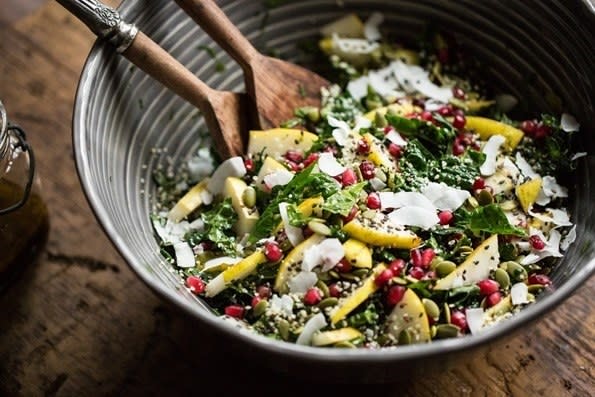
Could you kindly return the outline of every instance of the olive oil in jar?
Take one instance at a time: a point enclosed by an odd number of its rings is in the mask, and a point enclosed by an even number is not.
[[[34,172],[35,164],[33,151],[26,141],[23,131],[18,127],[8,125],[5,110],[0,101],[0,291],[8,286],[26,265],[33,261],[44,246],[47,238],[49,225],[47,208],[39,193],[40,187]]]

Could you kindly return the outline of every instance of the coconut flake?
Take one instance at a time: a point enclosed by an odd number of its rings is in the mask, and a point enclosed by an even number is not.
[[[381,204],[381,210],[384,210],[394,208],[399,208],[409,206],[421,207],[429,211],[436,211],[436,208],[430,200],[424,195],[418,192],[380,192],[379,196]]]
[[[175,251],[176,261],[177,266],[183,268],[188,268],[195,267],[196,263],[193,251],[189,244],[185,242],[178,242],[173,245],[174,251]]]
[[[344,146],[351,132],[351,128],[349,126],[345,121],[339,120],[329,115],[327,119],[330,127],[335,127],[332,132],[332,135],[338,145]]]
[[[328,238],[321,241],[320,243],[310,247],[305,250],[302,262],[302,270],[307,271],[311,271],[317,266],[322,265],[322,271],[327,271],[333,268],[344,256],[344,249],[340,241],[336,238]]]
[[[370,185],[374,191],[379,191],[383,189],[387,186],[383,181],[376,177],[373,178],[369,180],[369,182]]]
[[[376,41],[382,38],[382,36],[379,30],[379,26],[381,25],[384,20],[384,15],[378,12],[373,12],[369,17],[364,24],[364,35],[367,40],[372,41]]]
[[[274,293],[270,299],[270,310],[275,313],[281,313],[287,316],[291,316],[293,313],[294,300],[288,295],[284,295],[280,297]]]
[[[368,87],[370,81],[369,76],[365,75],[350,81],[347,86],[346,89],[350,94],[353,98],[359,100],[367,95]]]
[[[357,132],[362,129],[371,127],[372,123],[369,119],[360,115],[357,115],[355,121],[356,121],[353,130]]]
[[[224,264],[229,265],[233,265],[241,261],[242,259],[241,257],[237,257],[223,256],[224,257],[219,257],[211,259],[205,262],[203,270],[205,270]]]
[[[465,314],[467,322],[468,327],[471,333],[474,334],[478,333],[482,329],[484,320],[484,310],[481,308],[470,308],[465,310]]]
[[[496,162],[500,147],[507,140],[501,135],[492,135],[486,143],[482,149],[482,151],[486,156],[484,163],[480,167],[480,171],[482,175],[487,176],[494,174],[496,169]]]
[[[281,202],[279,205],[279,212],[282,219],[283,224],[285,232],[290,242],[294,247],[303,241],[304,239],[303,233],[301,228],[291,225],[290,222],[287,209],[289,204],[285,202]]]
[[[320,153],[318,161],[318,166],[321,172],[325,173],[330,176],[334,177],[339,175],[343,173],[346,169],[346,167],[342,166],[335,158],[333,154],[329,152]]]
[[[394,60],[390,65],[393,69],[395,75],[401,87],[407,91],[416,91],[428,97],[444,103],[448,102],[452,97],[452,87],[439,87],[430,80],[428,72],[418,65],[409,65],[399,60]]]
[[[153,225],[156,232],[163,242],[165,244],[173,244],[178,243],[182,241],[184,236],[190,229],[190,224],[186,221],[177,222],[177,223],[167,219],[165,225],[162,225],[160,219],[153,219]]]
[[[561,234],[555,229],[551,230],[549,239],[547,239],[541,231],[537,229],[530,228],[529,235],[537,235],[546,243],[544,248],[540,250],[536,250],[534,249],[522,259],[520,263],[524,265],[536,263],[543,259],[547,257],[560,257],[564,256],[560,252],[560,246]]]
[[[583,157],[587,156],[587,152],[577,152],[572,156],[570,160],[573,161],[574,161],[582,157]]]
[[[453,280],[451,287],[452,288],[456,288],[460,287],[464,285],[464,280],[462,276],[458,275],[456,275]]]
[[[429,229],[439,223],[439,219],[435,211],[429,210],[425,208],[412,206],[399,208],[388,215],[389,219],[396,225],[407,226],[412,226],[419,227],[425,230]]]
[[[195,230],[200,232],[204,231],[205,224],[202,218],[197,218],[188,225],[190,229]]]
[[[209,205],[212,203],[213,199],[213,194],[207,190],[206,189],[202,189],[201,191],[200,189],[199,195],[201,200],[204,205]]]
[[[295,344],[302,345],[310,345],[313,334],[323,328],[327,325],[326,319],[322,313],[318,313],[309,319],[305,324],[301,333],[297,339]]]
[[[401,147],[407,146],[407,142],[396,130],[392,129],[385,135],[386,139],[395,144]]]
[[[266,186],[269,190],[276,186],[284,186],[290,182],[294,178],[294,174],[288,170],[282,169],[271,172],[262,178]]]
[[[566,132],[570,132],[579,131],[580,125],[574,116],[571,115],[567,113],[563,113],[561,117],[560,128]]]
[[[208,297],[212,297],[218,294],[225,289],[225,281],[223,275],[223,273],[218,274],[215,278],[208,282],[205,289],[205,295]]]
[[[226,160],[219,165],[212,175],[207,184],[207,188],[212,194],[217,195],[221,193],[223,189],[225,181],[227,177],[243,177],[246,173],[244,162],[241,156],[236,156]]]
[[[343,38],[338,35],[335,32],[332,36],[333,47],[337,49],[343,53],[355,55],[366,55],[371,53],[379,47],[379,43],[375,42],[369,42],[368,40],[359,38]]]
[[[212,174],[215,168],[213,163],[213,159],[210,152],[209,148],[200,148],[197,153],[197,155],[190,158],[187,162],[187,168],[191,179],[196,181],[201,180],[206,177]]]
[[[568,197],[568,192],[566,188],[558,184],[555,177],[549,176],[545,176],[542,180],[542,189],[546,196],[553,198],[557,198],[562,197],[560,198]]]
[[[576,231],[576,225],[574,225],[568,232],[567,234],[561,242],[560,245],[560,249],[564,251],[566,251],[571,244],[575,241],[577,236]]]
[[[289,293],[304,293],[315,285],[318,280],[316,273],[309,271],[301,271],[288,281]]]
[[[439,210],[444,210],[455,211],[472,195],[467,191],[448,186],[444,183],[440,183],[430,182],[421,189],[421,193]]]
[[[513,305],[518,305],[522,304],[529,303],[528,296],[528,287],[524,282],[520,282],[515,284],[511,287],[510,295],[511,297],[511,301]]]
[[[571,226],[574,224],[570,220],[570,216],[566,210],[567,209],[551,209],[547,208],[545,213],[537,213],[530,210],[529,214],[545,223],[553,223],[556,227],[565,226]]]
[[[532,179],[541,178],[541,177],[532,167],[527,161],[520,153],[521,152],[517,152],[515,158],[517,167],[525,177]]]
[[[399,83],[394,74],[393,68],[389,66],[379,69],[375,70],[371,70],[368,74],[370,87],[378,94],[384,97],[394,94],[399,86]]]

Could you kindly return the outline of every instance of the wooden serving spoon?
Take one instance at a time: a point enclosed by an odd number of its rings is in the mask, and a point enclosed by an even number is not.
[[[261,128],[268,128],[277,127],[283,122],[293,117],[295,108],[308,105],[315,106],[320,106],[320,91],[321,87],[330,85],[328,81],[315,73],[295,64],[267,56],[258,52],[247,39],[212,0],[175,0],[179,5],[204,31],[238,62],[243,69],[247,93],[252,101],[252,108],[255,112]]]
[[[247,141],[249,107],[248,97],[244,94],[216,90],[209,87],[162,48],[134,26],[123,21],[117,11],[95,0],[56,0],[91,29],[99,38],[104,39],[115,47],[117,51],[146,73],[198,108],[203,115],[217,151],[223,159],[244,154]]]

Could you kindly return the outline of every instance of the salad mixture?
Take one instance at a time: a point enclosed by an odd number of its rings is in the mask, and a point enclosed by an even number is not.
[[[170,175],[158,174],[160,203],[152,217],[163,254],[184,279],[186,288],[204,299],[217,314],[268,337],[302,345],[377,348],[420,343],[478,333],[529,305],[544,288],[552,288],[549,273],[575,238],[575,228],[567,209],[568,189],[560,184],[580,155],[570,153],[571,136],[579,127],[572,115],[545,115],[521,121],[508,118],[517,101],[509,95],[490,96],[458,51],[455,43],[435,33],[414,51],[381,34],[382,15],[372,14],[365,22],[350,14],[322,28],[319,46],[334,73],[336,84],[322,91],[322,106],[296,109],[295,118],[276,129],[250,132],[247,154],[215,164],[208,148],[201,149],[183,172]]]

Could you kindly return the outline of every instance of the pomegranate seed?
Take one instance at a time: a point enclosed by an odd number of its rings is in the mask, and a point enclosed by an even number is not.
[[[369,161],[365,160],[360,163],[359,168],[363,178],[367,180],[374,178],[375,174],[375,167],[373,163]]]
[[[243,318],[244,312],[244,307],[237,305],[230,305],[226,307],[225,307],[224,311],[226,315],[236,318],[240,319]]]
[[[502,294],[498,291],[496,292],[494,292],[488,296],[487,295],[486,302],[487,306],[490,307],[494,306],[495,305],[500,302],[502,298]]]
[[[328,286],[329,291],[329,295],[332,297],[336,297],[337,298],[340,296],[341,292],[341,288],[335,283],[332,284]]]
[[[421,114],[421,119],[425,121],[431,122],[435,121],[434,120],[432,113],[429,111],[423,111]]]
[[[465,147],[459,142],[454,141],[456,142],[453,144],[453,148],[452,150],[454,155],[457,156],[462,155],[465,151]]]
[[[417,107],[419,107],[423,109],[425,109],[425,100],[421,98],[415,98],[414,100],[413,98],[412,104]]]
[[[383,130],[384,132],[384,134],[388,134],[390,132],[394,130],[394,128],[390,125],[386,126],[385,126]]]
[[[260,285],[257,289],[257,293],[260,297],[265,299],[270,297],[272,293],[271,288],[267,285]]]
[[[528,135],[532,136],[535,132],[537,125],[534,120],[526,120],[522,122],[521,121],[520,128],[521,130]]]
[[[254,308],[259,302],[263,300],[263,298],[258,295],[256,295],[252,298],[251,303],[251,307],[253,307]]]
[[[393,273],[395,276],[399,276],[402,272],[406,265],[406,262],[402,259],[399,258],[394,260],[390,262],[389,267],[389,268]]]
[[[452,90],[453,96],[458,99],[464,100],[466,98],[466,94],[464,90],[462,88],[455,86],[454,86]]]
[[[303,227],[302,231],[304,238],[308,238],[314,234],[314,231],[307,226]]]
[[[439,114],[444,117],[452,116],[453,112],[453,109],[451,105],[446,105],[439,108],[438,111]]]
[[[468,326],[467,327],[466,315],[462,312],[457,310],[453,310],[451,313],[451,324],[455,325],[461,329],[461,331],[465,331],[466,330]]]
[[[499,283],[497,281],[490,279],[486,279],[479,281],[477,284],[480,290],[480,294],[483,296],[487,296],[490,295],[495,292],[499,291],[500,287]]]
[[[264,252],[266,257],[268,261],[272,262],[276,262],[280,260],[283,254],[282,250],[276,242],[269,241],[265,243],[264,248]]]
[[[303,155],[299,152],[295,150],[288,150],[285,154],[285,158],[290,161],[296,162],[297,163],[301,163],[303,160]]]
[[[286,162],[290,169],[295,172],[299,171],[301,167],[300,168],[300,164],[297,163],[289,160],[286,160]]]
[[[456,138],[457,141],[461,144],[466,147],[472,144],[473,142],[473,138],[471,135],[463,133],[460,133]]]
[[[459,115],[464,117],[465,115],[465,111],[460,108],[454,108],[453,111],[453,116],[455,116]]]
[[[347,216],[343,218],[343,222],[346,223],[347,223],[354,219],[359,211],[359,208],[355,205],[354,205]]]
[[[392,142],[388,145],[388,150],[390,154],[396,158],[400,158],[402,154],[403,150],[402,147]]]
[[[244,160],[244,165],[246,169],[246,171],[250,172],[254,170],[254,162],[251,158],[247,158],[245,159]]]
[[[352,265],[346,258],[342,258],[335,266],[334,268],[340,273],[347,273],[351,271],[352,269]]]
[[[373,192],[368,195],[366,203],[367,207],[371,209],[377,209],[381,208],[381,203],[380,198],[378,194],[374,192]]]
[[[322,299],[322,295],[321,291],[317,288],[313,287],[308,289],[304,295],[304,296],[303,300],[306,305],[315,305],[319,303]]]
[[[529,241],[533,249],[537,250],[541,250],[546,247],[544,246],[546,245],[544,241],[537,235],[533,235],[529,237]]]
[[[544,138],[550,134],[551,130],[549,126],[539,123],[536,128],[534,132],[534,137],[535,139],[539,139]]]
[[[319,157],[319,153],[310,153],[303,162],[304,167],[306,167],[313,163],[313,162],[317,161]]]
[[[381,287],[388,283],[388,281],[394,277],[394,275],[393,271],[389,268],[387,268],[377,275],[374,281],[377,286]]]
[[[410,252],[411,260],[414,266],[422,266],[423,259],[422,257],[422,253],[421,249],[415,249]]]
[[[546,275],[542,274],[531,274],[528,278],[528,284],[537,284],[544,285],[544,286],[552,284],[552,282],[550,278]]]
[[[357,177],[355,171],[349,168],[348,167],[340,176],[340,181],[343,186],[349,186],[355,184],[357,181]]]
[[[428,271],[422,278],[422,280],[431,280],[436,278],[436,274],[435,271]]]
[[[370,149],[368,142],[362,139],[358,141],[357,147],[356,149],[357,153],[363,155],[369,153]]]
[[[335,156],[336,156],[338,152],[337,148],[336,148],[332,146],[325,146],[323,150],[325,152],[331,153]]]
[[[416,267],[412,267],[409,271],[409,275],[414,278],[418,280],[422,279],[424,277],[425,273],[424,269],[420,267],[414,266]]]
[[[196,276],[189,276],[186,280],[186,284],[188,288],[189,288],[191,292],[198,295],[204,292],[206,285],[205,283],[200,277]]]
[[[466,118],[465,117],[458,114],[456,115],[455,115],[452,123],[453,127],[458,128],[456,129],[461,129],[465,126],[466,122]]]
[[[435,257],[435,252],[433,248],[428,248],[424,250],[423,250],[421,254],[422,259],[421,266],[421,267],[426,269],[429,268],[432,261]]]
[[[449,225],[452,221],[454,217],[454,216],[452,212],[448,210],[443,210],[445,211],[441,211],[438,215],[439,221],[441,225]]]
[[[402,300],[405,293],[407,289],[403,286],[399,285],[394,285],[389,288],[386,295],[386,302],[389,307],[392,307],[396,305]]]
[[[475,190],[479,190],[483,189],[486,185],[485,186],[485,181],[483,178],[479,177],[473,182],[473,184],[472,188]]]

